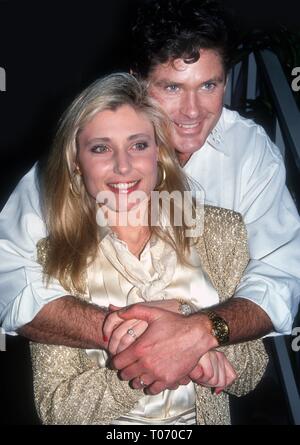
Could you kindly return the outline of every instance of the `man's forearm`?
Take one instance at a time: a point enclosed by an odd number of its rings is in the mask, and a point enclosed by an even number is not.
[[[251,301],[243,298],[231,298],[225,302],[212,308],[212,310],[226,321],[229,326],[229,343],[233,344],[259,338],[269,333],[274,330],[271,320],[265,311]]]
[[[102,334],[102,326],[106,313],[99,307],[70,296],[65,296],[45,305],[32,321],[18,330],[21,335],[36,342],[50,344],[62,345],[81,348],[92,349],[104,348],[104,344]]]

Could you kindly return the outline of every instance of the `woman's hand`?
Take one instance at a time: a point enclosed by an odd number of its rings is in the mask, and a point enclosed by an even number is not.
[[[215,392],[217,395],[221,392],[227,387],[231,385],[236,379],[237,375],[234,369],[223,353],[215,350],[211,350],[202,356],[198,364],[190,374],[189,377],[191,380],[199,385],[217,388]]]

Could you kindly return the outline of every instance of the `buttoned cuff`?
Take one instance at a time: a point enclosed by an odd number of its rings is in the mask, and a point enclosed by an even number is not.
[[[272,322],[274,329],[268,336],[285,335],[289,335],[292,329],[293,319],[291,312],[284,299],[282,296],[275,293],[270,294],[270,292],[266,286],[252,284],[251,286],[241,284],[234,296],[236,298],[244,298],[253,302],[266,312]]]
[[[3,311],[3,320],[2,327],[8,335],[17,335],[17,329],[31,322],[40,310],[48,303],[64,296],[68,295],[68,292],[58,284],[51,284],[51,287],[46,288],[46,287],[40,284],[35,286],[35,283],[31,283],[23,289],[23,290]]]

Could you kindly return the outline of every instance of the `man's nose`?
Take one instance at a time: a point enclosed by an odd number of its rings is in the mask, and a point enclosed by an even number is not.
[[[114,173],[122,175],[126,175],[131,169],[132,168],[131,163],[130,155],[126,152],[121,151],[115,154],[114,165]]]
[[[181,107],[180,112],[186,116],[191,119],[195,119],[199,117],[201,111],[201,107],[200,100],[198,96],[197,92],[186,92],[183,97],[181,103]]]

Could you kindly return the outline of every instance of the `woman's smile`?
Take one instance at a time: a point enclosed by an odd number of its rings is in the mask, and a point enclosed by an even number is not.
[[[115,199],[110,200],[113,210],[129,211],[136,206],[135,200],[123,200],[134,192],[143,192],[146,198],[150,196],[157,183],[157,167],[158,151],[153,124],[144,113],[138,113],[131,105],[123,105],[114,110],[105,110],[98,113],[91,119],[79,133],[78,142],[78,152],[77,161],[82,174],[86,189],[90,195],[96,199],[99,193],[111,191]]]

